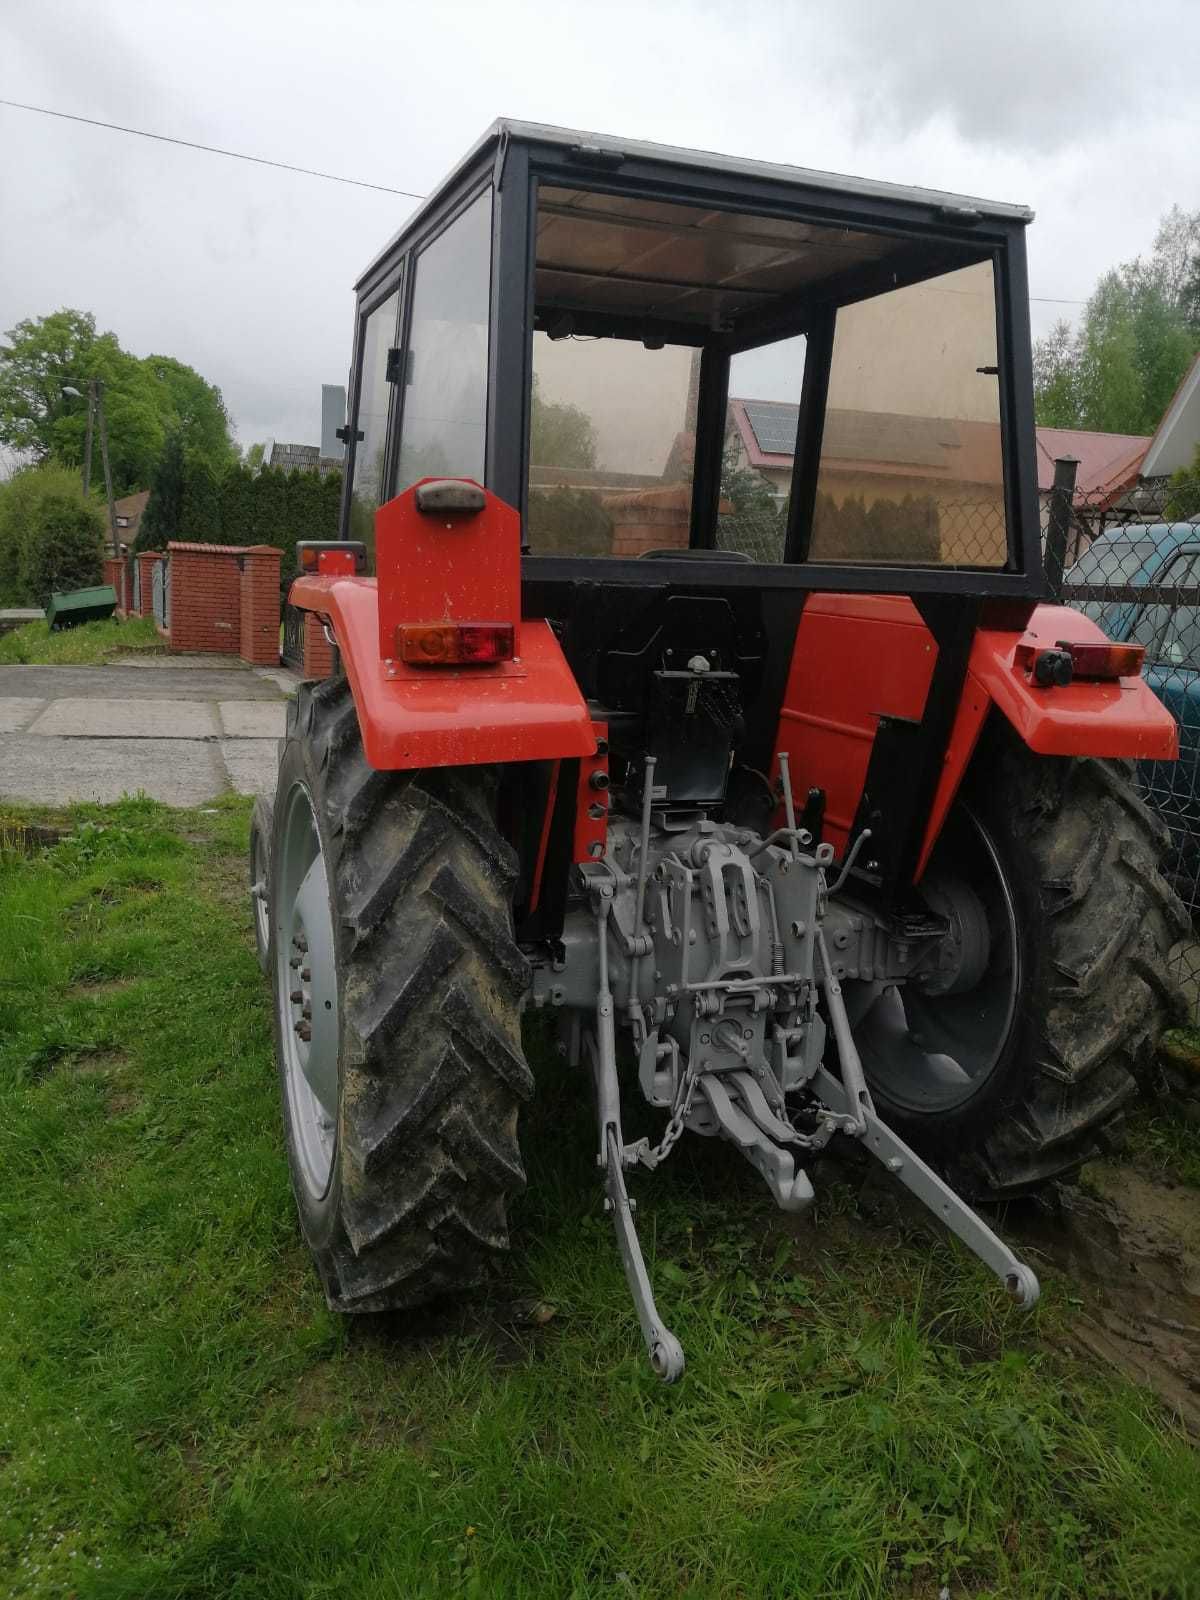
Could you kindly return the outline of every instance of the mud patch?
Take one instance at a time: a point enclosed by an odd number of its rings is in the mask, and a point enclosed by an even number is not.
[[[1068,1337],[1080,1350],[1104,1359],[1153,1389],[1195,1435],[1200,1436],[1200,1195],[1194,1189],[1153,1179],[1133,1168],[1106,1161],[1087,1166],[1079,1186],[1059,1185],[1044,1206],[1007,1217],[1005,1232],[1011,1237],[1020,1237],[1080,1287],[1085,1304]]]
[[[97,974],[85,974],[79,975],[65,992],[68,999],[91,999],[121,992],[131,987],[138,979],[130,977],[114,977]]]

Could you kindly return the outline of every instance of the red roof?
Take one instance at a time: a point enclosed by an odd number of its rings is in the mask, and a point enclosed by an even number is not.
[[[1038,426],[1036,430],[1039,492],[1047,492],[1052,487],[1055,459],[1065,456],[1075,456],[1079,462],[1076,478],[1076,497],[1093,501],[1102,496],[1117,494],[1134,483],[1151,440],[1147,437]]]

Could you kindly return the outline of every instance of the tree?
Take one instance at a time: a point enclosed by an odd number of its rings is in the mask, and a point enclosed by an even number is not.
[[[215,473],[219,473],[236,460],[237,452],[231,438],[229,421],[220,390],[206,381],[191,367],[171,357],[152,355],[142,361],[141,366],[151,374],[159,389],[163,412],[170,430],[178,433],[189,457],[202,461]]]
[[[242,453],[242,464],[252,473],[258,473],[263,463],[267,444],[261,441],[247,446]]]
[[[168,439],[152,476],[149,499],[141,520],[134,547],[136,551],[164,550],[169,540],[179,538],[182,521],[186,466],[182,442],[177,434],[172,434]]]
[[[102,380],[115,493],[119,495],[146,487],[172,433],[179,433],[187,449],[219,471],[234,457],[228,421],[219,392],[185,364],[168,357],[154,356],[141,360],[122,349],[112,332],[98,332],[93,315],[66,307],[45,317],[24,320],[8,331],[0,348],[0,442],[27,453],[35,461],[53,460],[76,467],[82,462],[85,446],[88,380]],[[81,391],[77,397],[63,393],[67,386]]]
[[[222,536],[220,491],[217,478],[205,459],[185,459],[185,466],[180,514],[178,538],[199,543],[226,543]]]
[[[1150,257],[1125,263],[1103,275],[1088,301],[1077,330],[1060,321],[1034,348],[1036,414],[1039,424],[1138,434],[1153,432],[1200,344],[1200,212],[1186,213],[1176,207],[1161,221]]]
[[[590,418],[581,408],[566,402],[547,402],[540,396],[538,378],[535,374],[531,405],[531,463],[535,465],[590,469],[596,466],[596,440],[594,427]]]

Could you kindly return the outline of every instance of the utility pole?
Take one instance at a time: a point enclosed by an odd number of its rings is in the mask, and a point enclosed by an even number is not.
[[[93,430],[95,410],[95,380],[89,380],[88,389],[88,405],[86,427],[86,436],[83,469],[83,493],[86,500],[89,491],[93,442]]]
[[[103,401],[103,385],[101,380],[92,379],[88,387],[95,396],[95,404],[98,416],[100,442],[110,534],[113,556],[120,556],[120,551],[117,530],[108,447],[106,420]],[[88,460],[90,467],[90,426],[89,437]]]
[[[83,491],[85,498],[89,491],[91,474],[94,425],[98,423],[111,546],[114,555],[119,556],[120,552],[113,496],[106,423],[103,401],[103,381],[95,378],[87,379],[87,399],[88,403],[83,470]],[[62,393],[82,399],[81,392],[74,386],[64,384]]]

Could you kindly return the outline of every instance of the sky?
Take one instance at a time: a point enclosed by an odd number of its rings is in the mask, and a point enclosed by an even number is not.
[[[1028,237],[1034,333],[1078,312],[1100,273],[1150,248],[1159,218],[1173,205],[1200,207],[1200,104],[1193,67],[1200,54],[1198,0],[1002,0],[759,0],[752,6],[694,0],[492,2],[264,0],[4,0],[0,7],[0,96],[423,193],[502,115],[1026,203],[1038,212]],[[0,106],[0,330],[66,305],[88,310],[133,353],[175,355],[221,388],[241,445],[268,438],[317,443],[321,384],[346,382],[356,276],[416,204],[401,197],[295,175]]]

